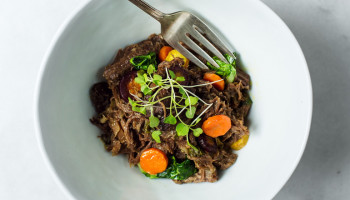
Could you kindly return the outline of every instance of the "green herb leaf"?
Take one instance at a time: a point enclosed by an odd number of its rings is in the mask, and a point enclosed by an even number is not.
[[[179,93],[183,95],[181,96],[186,99],[187,97],[187,96],[183,88],[181,86],[179,89]]]
[[[189,126],[183,123],[179,123],[179,125],[178,123],[176,127],[177,135],[180,136],[186,136],[189,132]]]
[[[139,77],[143,77],[143,74],[146,72],[143,70],[138,70],[137,73],[138,78]]]
[[[132,107],[136,106],[137,103],[134,101],[129,97],[128,98],[129,102]]]
[[[195,122],[194,122],[192,126],[196,126],[201,120],[201,118],[197,118]]]
[[[171,124],[171,125],[175,125],[177,122],[176,118],[172,115],[171,114],[164,119],[164,123]]]
[[[178,77],[176,77],[176,81],[179,82],[185,81],[185,78],[182,76]]]
[[[141,90],[145,96],[146,95],[153,93],[152,92],[152,90],[147,86],[149,85],[143,84],[145,85],[141,85]]]
[[[156,117],[152,115],[152,117],[151,115],[149,119],[150,123],[150,127],[153,128],[157,127],[158,126],[160,121],[159,122],[159,118]]]
[[[187,144],[193,149],[188,150],[191,152],[192,151],[193,153],[193,150],[195,154],[200,154],[200,152],[198,148],[191,144],[189,140],[189,136],[188,135],[186,136]]]
[[[132,106],[132,110],[136,112],[138,112],[142,114],[146,115],[146,107],[142,107]]]
[[[140,77],[136,77],[134,80],[135,82],[140,84],[143,85],[145,84],[145,80],[142,76],[142,78]]]
[[[175,74],[172,70],[168,70],[171,77],[171,78],[175,80],[176,79],[176,75]]]
[[[193,134],[195,137],[199,137],[203,132],[204,131],[200,128],[195,128],[197,129],[193,129]]]
[[[190,119],[192,119],[194,116],[196,111],[196,107],[191,107],[191,110],[189,107],[186,112],[186,117]]]
[[[161,133],[161,131],[160,131],[156,130],[158,131],[153,131],[152,133],[152,137],[157,143],[161,143],[160,137]]]
[[[136,112],[139,112],[145,115],[146,115],[146,107],[139,107],[137,106],[137,102],[133,101],[130,97],[128,99],[131,106],[132,106],[132,110]]]
[[[147,73],[151,75],[152,74],[155,72],[156,68],[154,64],[150,64],[147,69]]]
[[[154,83],[159,86],[162,86],[163,84],[163,82],[159,81],[155,81]]]
[[[159,74],[154,74],[153,77],[154,80],[161,81],[162,80],[162,76],[158,75]]]
[[[145,115],[146,115],[146,107],[139,107],[139,112]]]
[[[144,73],[143,76],[145,82],[147,83],[149,81],[148,77],[146,73]]]
[[[192,105],[196,105],[198,102],[198,98],[196,97],[191,96],[185,100],[185,105],[187,106]]]
[[[153,79],[153,83],[154,83],[159,86],[162,86],[163,85],[162,78],[160,75],[156,74],[154,74]]]

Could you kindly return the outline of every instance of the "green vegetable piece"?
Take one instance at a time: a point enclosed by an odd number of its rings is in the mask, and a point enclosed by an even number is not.
[[[175,125],[177,122],[176,118],[172,115],[171,114],[164,119],[164,123],[171,124],[171,125]]]
[[[185,105],[187,106],[192,105],[196,105],[198,102],[198,98],[196,97],[191,96],[185,100]]]
[[[170,75],[173,80],[175,80],[176,79],[176,75],[175,74],[172,70],[168,70]]]
[[[226,63],[219,59],[218,57],[214,56],[213,59],[220,67],[221,68],[217,68],[208,62],[207,63],[208,67],[212,70],[216,71],[216,74],[220,75],[226,78],[226,81],[230,83],[231,82],[233,82],[236,75],[236,60],[232,57],[227,54],[224,55],[229,64]]]
[[[228,64],[224,63],[226,64],[220,65],[220,67],[217,71],[216,73],[219,75],[223,76],[224,77],[228,76],[230,74],[231,70],[231,66],[232,65]]]
[[[150,123],[150,127],[153,128],[157,127],[158,126],[160,121],[159,122],[159,118],[152,115],[152,117],[151,115],[149,119]]]
[[[185,78],[182,76],[178,77],[176,77],[176,81],[179,82],[185,81]]]
[[[218,58],[214,56],[214,58],[213,56],[214,61],[218,61],[219,63],[217,64],[221,67],[219,68],[217,68],[211,64],[212,63],[207,62],[208,67],[212,70],[216,71],[216,74],[223,76],[227,76],[230,72],[230,64],[227,64],[218,59],[214,59],[216,58]]]
[[[224,54],[224,56],[229,63],[232,64],[235,62],[235,59],[228,54]],[[237,53],[232,53],[236,56],[237,58],[236,54]]]
[[[156,54],[154,52],[150,52],[149,54],[137,56],[131,59],[130,58],[130,63],[133,65],[136,70],[148,70],[149,65],[154,64],[152,65],[157,66],[156,58]]]
[[[200,128],[195,128],[197,129],[193,129],[193,134],[195,137],[199,137],[203,132],[204,131]]]
[[[229,74],[226,78],[226,80],[230,83],[232,83],[233,82],[236,75],[236,70],[232,65],[231,68],[231,72]]]
[[[177,135],[180,136],[186,136],[189,132],[189,126],[183,123],[179,123],[179,125],[178,123],[176,127]]]
[[[156,130],[158,131],[153,131],[152,133],[152,137],[157,143],[161,143],[160,137],[161,133],[161,131],[160,131]]]
[[[189,107],[186,112],[186,117],[190,119],[192,119],[194,116],[196,111],[196,107],[191,107],[191,110]]]
[[[219,66],[223,66],[227,64],[226,63],[218,58],[217,56],[214,56],[213,59]]]
[[[141,164],[138,164],[139,170],[147,177],[152,178],[150,179],[155,179],[159,177],[157,175],[153,175],[149,174],[142,169],[140,165]]]
[[[176,172],[174,169],[171,174],[171,179],[176,180],[184,180],[188,178],[197,172],[197,170],[194,165],[193,161],[189,160],[186,160],[179,164],[177,164],[175,158],[176,157],[173,157],[174,161],[176,164],[175,166],[174,164],[174,168],[176,168]]]
[[[148,63],[148,56],[137,56],[133,58],[130,61],[131,64],[134,65],[135,69],[139,70],[144,68],[142,67]]]
[[[157,177],[160,178],[169,178],[175,180],[184,180],[188,178],[194,174],[198,171],[195,167],[193,161],[187,159],[181,163],[177,163],[175,157],[173,156],[172,155],[171,160],[174,161],[170,165],[164,172],[157,174]]]

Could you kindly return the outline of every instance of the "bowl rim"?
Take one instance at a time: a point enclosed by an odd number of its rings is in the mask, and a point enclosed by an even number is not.
[[[54,35],[43,57],[42,61],[40,65],[39,70],[36,81],[34,93],[34,114],[35,132],[38,144],[39,144],[39,150],[44,160],[44,162],[48,169],[55,182],[68,199],[76,200],[75,196],[71,193],[67,187],[57,173],[46,151],[45,145],[43,140],[40,121],[39,110],[40,105],[39,105],[41,85],[44,73],[49,60],[56,45],[66,29],[79,14],[93,2],[93,0],[89,0],[83,3],[82,3],[75,8],[69,13],[57,30]]]
[[[80,4],[75,8],[71,12],[63,21],[63,22],[59,27],[53,37],[44,55],[38,71],[34,92],[34,128],[37,141],[39,146],[39,150],[44,160],[44,162],[53,178],[55,182],[68,199],[76,200],[77,198],[70,191],[59,176],[56,171],[46,151],[46,150],[42,135],[40,122],[39,109],[40,105],[39,105],[41,85],[44,73],[47,65],[49,61],[57,43],[60,39],[68,26],[78,17],[80,13],[92,4],[93,0],[88,0]],[[295,158],[294,163],[289,172],[285,177],[282,184],[278,185],[275,191],[269,195],[273,199],[291,177],[299,163],[304,152],[308,139],[310,132],[312,118],[313,108],[313,95],[312,84],[309,69],[303,52],[296,38],[290,29],[282,19],[269,7],[265,3],[261,1],[254,1],[254,3],[258,4],[266,10],[266,12],[270,12],[280,23],[290,36],[290,39],[295,43],[297,48],[300,52],[302,56],[302,61],[306,69],[306,78],[307,84],[305,87],[309,96],[308,95],[308,100],[309,110],[306,111],[308,115],[306,128],[302,144],[300,149]]]

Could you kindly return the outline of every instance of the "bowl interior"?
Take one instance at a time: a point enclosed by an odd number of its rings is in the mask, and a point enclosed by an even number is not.
[[[61,33],[45,63],[38,95],[38,118],[41,140],[48,158],[55,172],[63,184],[76,199],[106,200],[113,199],[213,199],[219,197],[223,199],[271,199],[283,185],[292,173],[300,158],[307,139],[311,116],[311,87],[308,71],[304,57],[296,41],[290,31],[276,15],[260,2],[249,0],[218,1],[203,0],[200,7],[197,1],[187,1],[183,0],[170,2],[158,0],[148,1],[164,12],[183,10],[194,11],[209,21],[221,32],[239,53],[242,64],[251,76],[253,85],[251,93],[254,101],[250,116],[250,126],[251,136],[247,146],[238,152],[239,156],[236,164],[223,172],[217,183],[208,183],[177,185],[169,180],[151,180],[145,177],[135,168],[130,168],[125,156],[113,157],[105,151],[102,143],[97,137],[99,130],[89,123],[89,119],[94,113],[88,94],[90,86],[97,81],[102,68],[110,62],[118,49],[146,38],[150,33],[160,33],[160,24],[127,1],[102,0],[91,2],[75,15]]]

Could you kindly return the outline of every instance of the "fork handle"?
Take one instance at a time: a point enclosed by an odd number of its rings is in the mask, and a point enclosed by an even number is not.
[[[162,12],[156,9],[142,0],[129,0],[130,2],[134,4],[147,13],[158,21],[159,21],[163,18],[165,14]]]

